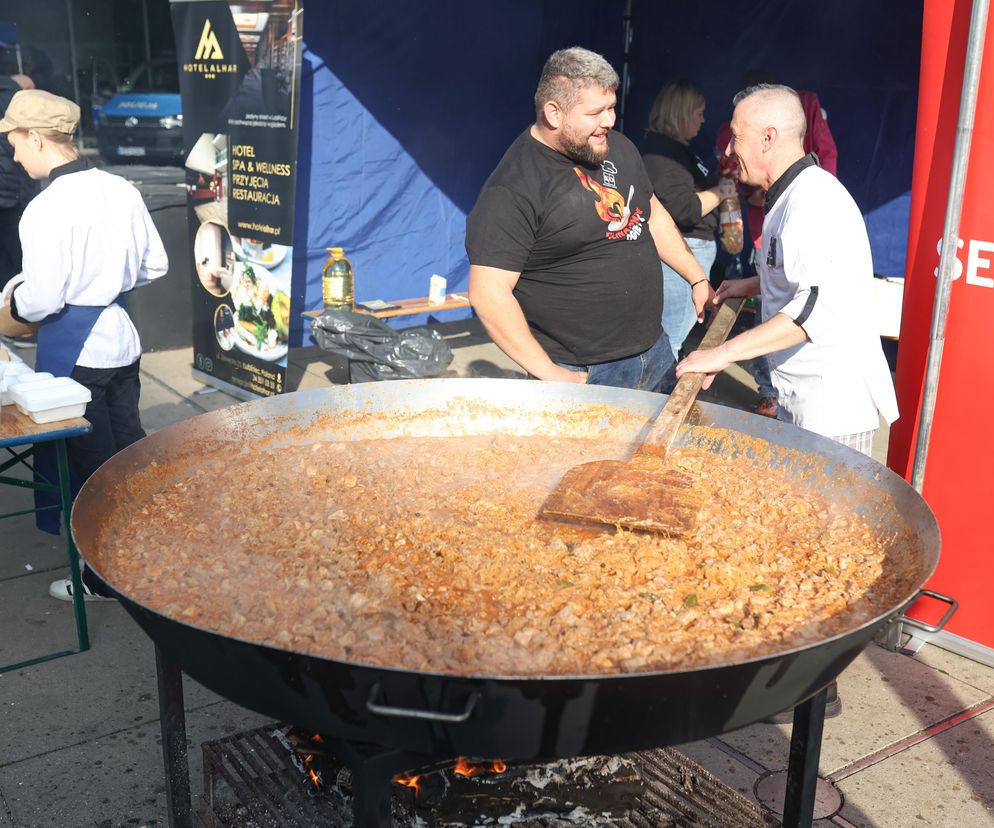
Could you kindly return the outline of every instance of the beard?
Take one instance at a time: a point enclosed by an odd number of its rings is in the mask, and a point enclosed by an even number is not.
[[[605,136],[605,143],[602,149],[595,149],[589,145],[589,136],[583,139],[574,132],[564,131],[560,138],[560,151],[568,157],[588,166],[599,166],[605,159],[609,151],[609,147]]]

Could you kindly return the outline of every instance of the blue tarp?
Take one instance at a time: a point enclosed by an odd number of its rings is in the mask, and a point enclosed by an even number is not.
[[[7,21],[0,21],[0,46],[15,46],[19,41],[18,35],[15,23]]]
[[[426,295],[431,274],[446,276],[450,291],[465,289],[469,268],[463,245],[465,219],[483,183],[513,139],[534,120],[533,93],[544,59],[557,48],[580,44],[603,54],[622,71],[625,0],[437,0],[429,5],[390,0],[371,5],[327,0],[306,5],[294,265],[295,306],[308,309],[320,305],[320,272],[328,246],[344,246],[356,270],[356,299],[392,299]],[[631,83],[623,132],[639,143],[652,99],[663,83],[681,76],[697,81],[708,94],[707,120],[696,149],[709,158],[716,127],[731,114],[730,101],[746,68],[765,67],[783,82],[819,93],[839,148],[839,174],[868,219],[877,272],[903,275],[916,107],[922,0],[837,0],[820,9],[812,4],[766,0],[752,4],[715,0],[707,4],[666,4],[635,0],[632,14]],[[290,340],[299,343],[303,333],[299,323]],[[405,316],[404,325],[424,320]]]

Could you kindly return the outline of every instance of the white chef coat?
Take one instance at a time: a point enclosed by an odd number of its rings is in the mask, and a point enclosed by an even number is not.
[[[120,294],[165,275],[169,262],[160,238],[138,190],[121,177],[93,168],[82,158],[53,169],[49,185],[27,205],[18,227],[23,251],[22,272],[25,280],[13,292],[17,316],[34,323],[62,310],[65,305],[106,306],[87,339],[75,364],[91,368],[114,368],[129,365],[141,356],[140,337],[125,309],[111,303]]]
[[[841,436],[879,428],[879,414],[890,424],[899,416],[890,370],[870,313],[873,272],[868,236],[860,211],[845,187],[808,156],[791,167],[768,191],[759,261],[763,322],[780,312],[800,323],[810,341],[768,355],[780,406],[789,422],[826,436]]]

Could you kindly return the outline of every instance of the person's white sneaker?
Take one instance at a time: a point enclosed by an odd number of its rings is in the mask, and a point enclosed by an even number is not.
[[[49,589],[49,595],[56,599],[69,602],[73,600],[72,583],[70,578],[65,578],[51,582]],[[112,601],[117,599],[110,596],[101,595],[93,591],[84,583],[82,585],[84,601]]]

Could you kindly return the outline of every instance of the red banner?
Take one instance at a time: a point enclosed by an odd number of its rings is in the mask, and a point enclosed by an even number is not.
[[[956,598],[961,605],[946,631],[994,648],[994,600],[990,594],[994,578],[994,532],[989,525],[994,507],[994,443],[986,413],[994,409],[994,206],[991,195],[994,178],[994,25],[987,26],[982,69],[942,361],[923,494],[937,516],[942,534],[942,551],[938,571],[928,586]],[[925,0],[920,86],[905,289],[896,384],[901,417],[891,428],[888,466],[910,479],[924,380],[938,265],[958,119],[971,11],[971,0]]]

